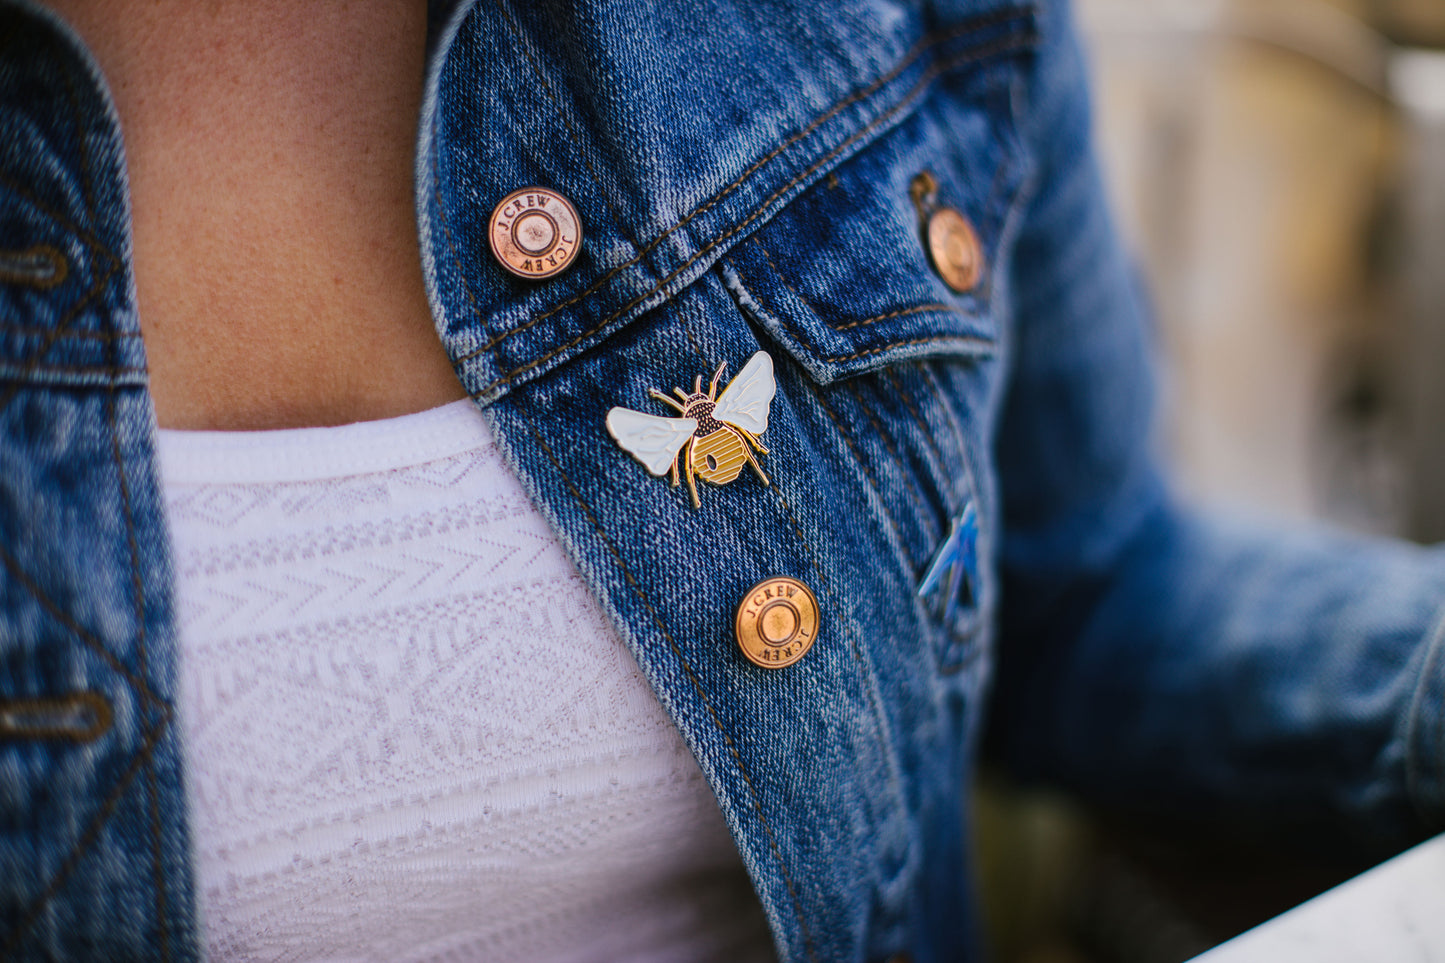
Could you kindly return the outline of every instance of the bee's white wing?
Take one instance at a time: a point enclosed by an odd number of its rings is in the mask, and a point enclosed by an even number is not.
[[[661,476],[669,469],[678,452],[697,428],[697,419],[660,417],[621,407],[614,407],[608,413],[605,422],[608,431],[621,447],[639,460],[654,475]]]
[[[767,428],[770,405],[776,391],[773,363],[767,352],[759,351],[752,356],[743,368],[731,381],[718,398],[713,416],[717,420],[735,425],[755,434],[762,434]]]

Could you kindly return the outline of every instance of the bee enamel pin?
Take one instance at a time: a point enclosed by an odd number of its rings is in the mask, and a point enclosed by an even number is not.
[[[676,487],[685,476],[694,508],[701,507],[694,476],[719,486],[731,483],[748,463],[766,486],[770,483],[753,452],[769,453],[756,437],[766,431],[770,405],[776,391],[773,363],[769,355],[759,350],[719,395],[718,386],[727,362],[718,367],[705,394],[702,390],[702,375],[697,376],[691,395],[675,387],[680,402],[652,388],[649,395],[675,409],[681,417],[658,416],[614,406],[606,416],[606,429],[622,448],[639,460],[650,473],[660,477],[670,469],[672,486]]]

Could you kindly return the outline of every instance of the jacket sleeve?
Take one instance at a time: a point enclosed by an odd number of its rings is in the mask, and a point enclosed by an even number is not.
[[[1445,755],[1445,662],[1441,609],[1445,599],[1445,556],[1432,549],[1316,531],[1274,531],[1197,516],[1172,501],[1150,447],[1154,391],[1146,309],[1108,215],[1092,148],[1084,68],[1067,11],[1050,6],[1022,117],[1036,177],[1008,276],[1014,316],[1010,385],[996,442],[1003,502],[1001,643],[990,730],[991,750],[1018,776],[1059,783],[1112,806],[1202,817],[1228,816],[1295,825],[1346,825],[1372,846],[1402,846],[1441,822]]]

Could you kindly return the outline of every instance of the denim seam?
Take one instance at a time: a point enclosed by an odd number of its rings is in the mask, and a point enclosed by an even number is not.
[[[768,266],[784,286],[789,291],[830,329],[841,332],[854,328],[900,317],[929,312],[947,313],[968,316],[968,313],[956,306],[937,302],[902,308],[862,319],[849,321],[841,324],[835,324],[825,318],[779,269],[769,250],[762,242],[760,238],[755,235],[749,242],[751,246],[757,249]],[[727,263],[738,273],[734,261],[729,259]]]
[[[952,475],[949,469],[949,460],[942,451],[931,428],[910,398],[895,370],[891,367],[883,369],[882,374],[889,382],[911,416],[919,427],[928,446],[933,452],[936,469],[948,492],[946,508],[950,518],[959,510],[960,500],[959,492],[950,483]]]
[[[915,86],[897,103],[838,145],[768,197],[748,215],[729,230],[709,243],[651,288],[583,333],[543,355],[506,373],[471,395],[480,398],[496,388],[510,383],[518,376],[558,355],[605,328],[615,320],[654,295],[699,260],[750,226],[772,203],[809,177],[906,107],[941,74],[971,61],[1003,51],[1021,48],[1026,45],[1014,37],[1006,37],[1014,46],[996,45],[1000,50],[982,48],[930,68]],[[503,335],[502,340],[526,329],[550,314],[541,314]],[[457,360],[468,360],[488,349],[482,347]],[[563,304],[574,303],[579,297]]]
[[[956,343],[961,342],[975,345],[982,349],[992,350],[996,346],[996,342],[990,338],[962,335],[932,335],[896,341],[845,355],[820,355],[821,360],[832,362],[846,362],[890,351],[897,348],[933,343]]]
[[[1413,692],[1407,722],[1405,759],[1407,791],[1411,805],[1422,822],[1431,829],[1438,829],[1441,822],[1442,800],[1439,796],[1442,752],[1445,748],[1445,710],[1440,707],[1445,678],[1445,609],[1437,616],[1428,641],[1420,676]],[[1428,780],[1435,783],[1436,798],[1429,798],[1425,784]],[[1424,706],[1429,703],[1434,713],[1434,720],[1428,720]],[[1432,721],[1429,733],[1425,732],[1427,721]]]
[[[130,488],[120,444],[116,407],[116,387],[112,381],[106,404],[112,447],[112,456],[122,499],[130,563],[133,600],[136,623],[136,639],[139,675],[149,680],[149,658],[146,625],[146,596],[140,569],[140,553],[136,533]],[[155,906],[161,957],[167,963],[171,959],[166,893],[167,882],[162,854],[162,833],[154,755],[145,762],[146,781],[152,850],[152,883],[155,889]],[[163,739],[169,730],[170,704],[162,701],[165,711],[159,721],[147,720]]]
[[[957,306],[937,302],[902,308],[859,320],[855,320],[840,324],[835,324],[825,318],[780,270],[770,253],[759,237],[755,236],[749,241],[762,255],[765,261],[779,280],[800,302],[806,306],[826,325],[833,330],[839,332],[866,325],[914,314],[930,312],[948,313],[968,316],[968,313]],[[728,263],[736,270],[735,262],[729,259]]]
[[[846,362],[890,351],[897,348],[929,343],[971,343],[989,351],[996,349],[997,341],[988,337],[950,334],[925,336],[888,342],[868,349],[862,349],[846,355],[828,355],[821,352],[809,337],[789,319],[787,313],[774,310],[771,315],[816,359],[831,363]],[[744,286],[756,301],[761,302],[753,288],[748,286],[734,259],[727,257],[722,260],[736,275],[738,283]],[[955,308],[949,308],[949,314],[964,314]],[[806,305],[808,301],[799,298]],[[751,243],[757,243],[755,238]]]
[[[36,897],[4,944],[0,946],[0,959],[10,958],[49,902],[66,883],[80,861],[94,845],[99,835],[114,813],[115,806],[134,780],[141,767],[151,759],[161,734],[160,727],[153,725],[146,729],[145,739],[135,753],[125,771],[105,798],[80,837],[67,855],[42,893]]]
[[[900,552],[907,563],[910,572],[916,572],[918,567],[907,547],[900,526],[888,505],[876,476],[865,460],[852,437],[852,433],[845,427],[833,408],[826,400],[821,390],[815,390],[814,398],[833,423],[852,455],[854,460],[860,467],[879,500],[883,513],[894,533]]]
[[[10,389],[0,396],[0,412],[5,411],[20,389],[24,379],[40,366],[43,359],[65,333],[65,330],[88,304],[96,298],[119,270],[119,264],[113,264],[82,297],[78,299],[60,319],[50,334],[28,359],[20,364],[18,373],[14,375],[15,382]]]
[[[862,326],[909,315],[928,312],[936,312],[965,313],[955,306],[939,303],[928,303],[913,307],[896,310],[864,319],[849,322],[839,325],[833,325],[824,318],[824,322],[837,331],[843,331]]]
[[[904,478],[913,479],[914,473],[910,471],[890,436],[870,406],[865,401],[856,381],[849,380],[847,387],[854,399],[857,406],[897,465]],[[932,514],[927,503],[926,494],[914,479],[906,485],[914,494],[910,500],[919,515],[926,517]]]
[[[497,344],[592,294],[624,270],[636,264],[672,234],[715,206],[757,171],[847,108],[867,100],[898,77],[926,52],[941,43],[1015,19],[1024,20],[1036,11],[1032,4],[986,14],[922,38],[894,68],[864,89],[846,97],[748,168],[706,202],[668,228],[630,259],[612,269],[583,290],[460,358],[464,361],[490,350]],[[1018,35],[1011,33],[990,44],[984,44],[926,72],[920,86],[930,82],[941,72],[970,61],[1032,45],[1037,39],[1033,32],[1020,27]],[[899,103],[844,142],[844,146],[894,112],[918,92],[916,88],[903,97]],[[715,241],[639,300],[645,300],[712,247],[731,236],[731,232]],[[635,301],[617,313],[623,313],[639,302]],[[824,162],[837,152],[837,148],[822,160]],[[759,209],[766,207],[774,198],[769,198]],[[796,183],[796,179],[780,192],[784,192]]]
[[[950,426],[950,430],[959,449],[966,457],[968,449],[965,433],[962,426],[962,422],[939,382],[932,365],[921,363],[918,367],[925,376],[924,380],[932,393],[944,411]]]
[[[893,750],[892,727],[878,699],[876,675],[871,664],[864,657],[855,631],[846,634],[851,655],[863,677],[863,684],[873,717],[877,723],[876,739],[883,759],[888,768],[888,784],[894,800],[902,800],[905,794],[898,770],[896,754]],[[793,527],[795,535],[806,551],[816,579],[839,611],[845,607],[838,602],[838,594],[819,562],[819,555],[805,535],[796,515],[778,486],[770,486]],[[912,855],[910,844],[904,866]]]
[[[98,656],[110,669],[123,678],[144,701],[153,704],[165,704],[151,689],[146,680],[138,676],[103,645],[100,640],[73,620],[68,613],[58,606],[40,586],[28,574],[16,559],[0,544],[0,561],[9,572],[31,595],[51,617],[73,633],[85,646]]]
[[[818,959],[791,874],[760,801],[756,787],[733,740],[721,723],[707,693],[663,621],[632,574],[626,562],[598,520],[590,504],[574,484],[531,418],[523,418],[535,440],[551,462],[573,498],[581,506],[589,521],[616,562],[625,579],[661,633],[707,711],[710,719],[722,738],[748,788],[750,800],[764,829],[779,866],[801,930],[808,955],[814,962]]]

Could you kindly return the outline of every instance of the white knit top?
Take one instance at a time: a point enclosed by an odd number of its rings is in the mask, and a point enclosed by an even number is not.
[[[421,414],[336,428],[227,433],[161,431],[159,455],[172,533],[182,656],[181,719],[186,750],[199,901],[208,955],[213,961],[648,961],[770,959],[773,951],[759,905],[704,778],[595,600],[498,453],[477,409],[463,401]]]

